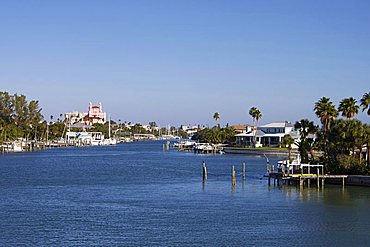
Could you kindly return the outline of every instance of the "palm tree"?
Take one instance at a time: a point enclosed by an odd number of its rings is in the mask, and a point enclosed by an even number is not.
[[[365,124],[363,125],[364,129],[364,134],[363,136],[364,140],[365,145],[366,143],[367,153],[367,160],[366,162],[369,167],[370,165],[370,125]]]
[[[294,124],[294,128],[299,132],[300,136],[300,140],[298,143],[298,147],[302,161],[303,162],[308,162],[308,151],[310,154],[312,159],[314,158],[313,151],[313,146],[315,142],[313,138],[308,138],[309,134],[316,134],[319,127],[315,125],[314,122],[310,121],[307,119],[303,119],[298,122],[298,121]]]
[[[257,108],[255,107],[251,107],[249,111],[249,115],[253,118],[253,124],[255,121],[255,113],[257,110]]]
[[[262,114],[259,109],[258,109],[255,107],[251,107],[249,111],[249,115],[251,115],[253,119],[254,125],[254,146],[256,143],[256,135],[259,118],[260,120],[262,116]]]
[[[289,154],[288,155],[289,163],[291,160],[291,154],[292,146],[294,143],[294,139],[291,137],[292,136],[287,134],[283,137],[282,142],[282,146],[287,147],[288,149]]]
[[[323,125],[324,133],[327,133],[333,120],[338,116],[338,112],[335,107],[335,106],[330,100],[330,98],[322,97],[319,101],[315,103],[315,105],[314,109],[315,113],[320,120]]]
[[[348,98],[346,98],[341,101],[338,108],[338,111],[343,113],[341,115],[346,118],[349,119],[353,118],[358,112],[360,107],[357,104],[357,100],[352,97]]]
[[[365,93],[360,101],[361,102],[362,110],[363,111],[365,111],[367,108],[367,114],[370,115],[370,91],[369,93]]]
[[[331,124],[335,119],[338,115],[338,111],[336,110],[335,106],[330,100],[330,98],[322,97],[319,101],[315,103],[315,105],[314,109],[315,113],[320,120],[323,126],[323,130],[322,134],[324,143],[325,157],[329,159],[329,155],[328,138],[328,133],[331,127]],[[334,156],[332,153],[330,158],[334,160]]]
[[[213,116],[213,119],[217,122],[220,118],[220,116],[218,112],[215,112]],[[218,123],[218,127],[221,127],[219,125]]]
[[[294,128],[299,131],[299,133],[302,141],[308,137],[308,134],[313,134],[316,132],[317,128],[318,127],[314,125],[314,122],[310,121],[307,119],[301,119],[298,123],[298,121],[294,124]]]
[[[260,120],[262,116],[262,112],[261,114],[260,110],[257,109],[255,112],[256,126],[257,129],[259,118]]]

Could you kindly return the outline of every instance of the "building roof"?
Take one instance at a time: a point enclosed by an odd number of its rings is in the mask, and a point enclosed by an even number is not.
[[[247,126],[248,125],[232,125],[231,127],[236,130],[244,130],[242,131],[246,130]]]
[[[255,135],[253,131],[250,131],[252,132],[238,134],[234,136],[246,137],[250,136],[250,137]],[[267,134],[260,130],[257,130],[256,135],[256,137],[261,137],[266,135]]]
[[[76,123],[72,125],[69,126],[72,128],[81,128],[90,129],[94,127],[87,125],[86,125],[83,123]]]
[[[265,128],[278,128],[287,127],[291,127],[295,126],[291,123],[286,121],[287,122],[275,122],[260,126],[260,127]]]

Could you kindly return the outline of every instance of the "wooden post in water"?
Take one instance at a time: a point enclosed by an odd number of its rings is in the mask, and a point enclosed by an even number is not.
[[[168,140],[166,143],[166,151],[169,151],[169,147],[170,143]]]
[[[322,189],[324,189],[325,181],[324,170],[324,166],[322,166],[322,182],[321,180],[322,184],[321,187],[322,185]]]
[[[300,189],[303,189],[304,181],[302,178],[302,176],[300,176],[299,179],[299,183]]]
[[[272,174],[274,171],[274,164],[272,164],[271,169]]]
[[[312,179],[308,178],[307,183],[309,189],[310,187],[310,180]],[[308,174],[311,174],[310,167],[309,165],[308,168]]]
[[[344,190],[345,183],[345,179],[346,178],[342,177],[342,187]]]
[[[203,181],[207,180],[207,171],[206,164],[203,160]]]
[[[236,174],[235,169],[233,164],[232,169],[232,184],[235,185],[236,183]]]
[[[267,174],[271,173],[270,172],[270,165],[268,160],[267,162]]]
[[[232,166],[232,192],[235,192],[236,190],[236,175],[234,166]]]
[[[317,166],[317,189],[320,189],[320,184],[319,173],[319,169]]]
[[[245,168],[245,163],[243,160],[242,167],[242,179],[245,180],[245,171],[246,173]]]

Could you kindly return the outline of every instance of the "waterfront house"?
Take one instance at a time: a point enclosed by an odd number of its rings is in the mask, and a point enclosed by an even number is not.
[[[299,139],[299,135],[294,129],[294,125],[287,121],[285,122],[275,122],[260,126],[255,130],[251,128],[245,133],[241,133],[236,135],[236,145],[241,146],[253,146],[254,138],[256,143],[255,147],[279,147],[282,140],[285,135],[290,134],[297,142]],[[293,148],[298,148],[294,143]]]
[[[182,131],[186,132],[189,137],[193,136],[195,134],[199,131],[203,129],[204,129],[204,127],[202,128],[201,129],[200,125],[186,126],[188,125],[181,125],[180,128]]]

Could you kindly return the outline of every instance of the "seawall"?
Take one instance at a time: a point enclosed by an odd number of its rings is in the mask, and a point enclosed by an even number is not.
[[[363,186],[370,187],[370,176],[356,175],[348,175],[346,179],[345,180],[345,185],[358,186]],[[330,179],[325,179],[325,183],[332,184],[342,184],[342,179],[332,178]]]
[[[228,154],[233,154],[252,155],[258,155],[277,156],[282,156],[287,157],[289,152],[287,151],[289,150],[283,150],[265,149],[261,149],[257,148],[253,149],[252,148],[248,149],[240,148],[224,147],[224,149],[223,151]],[[299,154],[299,152],[295,150],[292,150],[290,154],[294,156]]]

